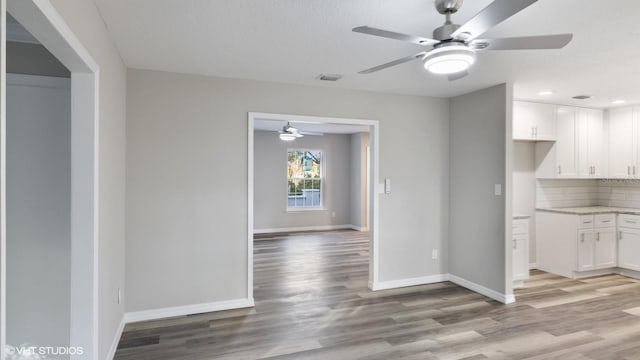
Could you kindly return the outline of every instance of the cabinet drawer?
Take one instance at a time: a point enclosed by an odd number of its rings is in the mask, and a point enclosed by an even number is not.
[[[640,216],[638,215],[622,214],[618,215],[618,223],[620,227],[639,229],[640,229]]]
[[[595,215],[594,222],[595,223],[595,227],[599,228],[610,227],[614,227],[615,225],[615,214],[597,214],[599,215]]]
[[[512,227],[512,234],[515,235],[528,235],[529,233],[529,224],[528,220],[524,219],[520,219],[516,220],[513,220]]]
[[[578,228],[581,229],[586,229],[593,228],[594,226],[594,215],[581,215],[580,217],[579,215]]]

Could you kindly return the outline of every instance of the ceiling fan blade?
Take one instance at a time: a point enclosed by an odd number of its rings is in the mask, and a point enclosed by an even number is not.
[[[469,75],[470,74],[466,71],[461,71],[463,72],[460,72],[448,75],[448,80],[450,81],[454,81],[465,77]]]
[[[298,133],[302,135],[317,136],[323,136],[324,134],[325,133],[317,132],[301,131]]]
[[[558,34],[554,35],[549,35],[505,38],[489,39],[476,39],[469,45],[476,50],[515,50],[538,49],[559,49],[564,47],[572,40],[573,34]]]
[[[453,38],[461,39],[467,41],[474,39],[487,31],[491,28],[517,13],[536,2],[538,0],[495,0],[471,19],[455,31],[452,35]]]
[[[420,53],[402,58],[393,61],[380,65],[364,70],[359,72],[359,74],[368,74],[382,70],[390,67],[408,62],[414,60],[422,58],[427,52],[420,52]]]
[[[438,41],[432,39],[411,35],[394,32],[367,26],[362,26],[351,29],[355,32],[371,35],[388,38],[403,41],[425,46],[432,45],[438,43]]]

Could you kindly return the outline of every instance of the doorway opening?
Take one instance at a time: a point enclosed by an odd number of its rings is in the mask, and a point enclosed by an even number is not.
[[[254,277],[254,234],[305,231],[358,231],[364,234],[368,249],[368,287],[374,289],[378,281],[378,197],[375,184],[378,177],[378,121],[369,120],[259,113],[249,113],[248,140],[248,269],[247,290],[248,298],[253,300]],[[287,132],[287,125],[303,136],[291,141],[284,141],[280,135]]]
[[[3,64],[9,51],[26,56],[10,77],[6,77],[6,68],[2,66],[0,174],[0,227],[0,267],[1,277],[0,344],[3,354],[9,349],[7,339],[15,347],[28,346],[62,348],[80,358],[97,358],[97,312],[98,166],[98,66],[64,22],[51,3],[45,0],[7,0],[1,15],[3,31],[1,55]],[[60,295],[50,299],[48,290],[33,284],[43,283],[53,272],[57,278],[47,283]],[[65,318],[60,321],[36,316],[44,312]],[[23,271],[28,263],[40,265]],[[29,321],[48,321],[31,326]],[[33,294],[25,293],[32,284]],[[28,314],[17,319],[16,314]],[[56,310],[50,308],[55,300]],[[28,71],[19,66],[32,67]]]

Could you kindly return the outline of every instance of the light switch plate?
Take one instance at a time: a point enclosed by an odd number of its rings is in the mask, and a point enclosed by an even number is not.
[[[494,195],[499,196],[503,195],[502,194],[502,185],[500,184],[494,184]]]
[[[391,190],[391,183],[389,178],[385,179],[384,186],[385,190],[385,194],[390,194]]]

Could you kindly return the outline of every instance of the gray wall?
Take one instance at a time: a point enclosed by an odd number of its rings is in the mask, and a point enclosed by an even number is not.
[[[127,311],[134,311],[242,298],[247,297],[247,113],[251,111],[325,116],[330,117],[375,119],[380,120],[380,177],[393,179],[393,192],[380,198],[380,280],[395,280],[445,273],[444,264],[427,256],[433,248],[442,249],[447,236],[449,100],[282,84],[137,70],[128,70],[127,135]]]
[[[70,73],[68,69],[57,60],[44,46],[37,44],[13,42],[9,41],[6,44],[7,51],[6,68],[7,73],[61,77],[70,77]]]
[[[367,148],[369,145],[369,133],[351,134],[351,149],[350,153],[351,157],[350,178],[350,224],[354,225],[356,228],[365,229],[368,227],[366,215],[367,215],[368,197],[366,185],[369,174],[367,172]]]
[[[505,219],[506,213],[505,196],[494,196],[494,184],[502,184],[505,195],[507,148],[506,144],[507,124],[507,85],[500,85],[451,99],[450,142],[450,207],[449,218],[450,222],[449,263],[449,273],[503,294],[506,292],[505,265]]]
[[[69,346],[71,258],[70,225],[71,175],[70,83],[68,79],[10,75],[7,80],[7,290],[7,343],[16,346],[28,343],[33,346]]]
[[[279,139],[277,133],[272,132],[256,131],[254,135],[254,229],[273,229],[350,224],[350,144],[350,135],[344,134],[326,134],[322,136],[307,136],[297,139],[293,142],[285,142]],[[324,162],[324,184],[323,207],[327,210],[310,210],[287,212],[287,149],[318,149],[323,150]],[[336,217],[331,217],[334,212]]]
[[[115,46],[111,40],[100,14],[94,2],[83,0],[57,0],[51,3],[100,68],[99,90],[99,180],[99,210],[98,277],[98,359],[105,359],[113,343],[118,340],[116,335],[124,313],[124,304],[127,300],[127,292],[123,291],[123,302],[117,303],[117,288],[125,289],[125,272],[125,212],[126,94],[126,69]]]
[[[513,214],[522,214],[530,216],[530,240],[529,263],[536,263],[535,222],[536,196],[535,157],[535,142],[513,141],[513,148]]]

